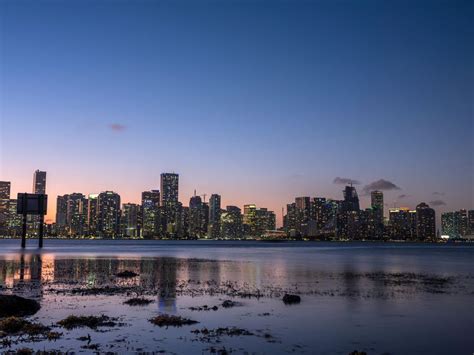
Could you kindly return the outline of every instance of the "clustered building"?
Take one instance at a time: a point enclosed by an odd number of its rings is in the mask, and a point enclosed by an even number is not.
[[[350,240],[375,240],[432,241],[437,240],[435,210],[424,203],[419,203],[413,211],[407,208],[391,208],[388,212],[388,220],[384,214],[384,197],[382,191],[371,191],[371,207],[364,209],[360,208],[359,198],[355,186],[345,186],[342,200],[334,200],[321,197],[297,197],[293,203],[287,205],[287,212],[284,218],[284,230],[290,237],[297,238]],[[443,233],[456,237],[465,237],[470,234],[474,233],[474,211],[459,211],[442,215]]]
[[[388,219],[384,213],[384,196],[382,191],[370,191],[371,207],[361,210],[356,188],[352,185],[344,187],[342,200],[335,200],[322,197],[297,197],[293,203],[287,204],[287,211],[283,218],[283,228],[277,230],[275,213],[265,208],[259,208],[254,204],[244,205],[243,210],[236,206],[221,207],[221,195],[212,194],[206,203],[206,195],[193,195],[190,199],[188,208],[179,201],[179,175],[174,173],[162,173],[160,181],[160,188],[142,192],[141,203],[122,203],[120,195],[112,191],[106,191],[96,194],[72,193],[56,197],[56,223],[47,225],[47,234],[60,237],[136,238],[151,239],[198,239],[289,238],[353,240],[377,240],[432,241],[437,239],[435,211],[425,203],[418,204],[414,210],[402,207],[388,209]],[[11,182],[0,181],[0,235],[16,237],[22,233],[22,217],[16,213],[17,200],[10,198]],[[441,219],[442,234],[450,238],[466,238],[474,234],[474,209],[442,213]],[[46,172],[36,170],[33,179],[33,193],[46,193]],[[30,216],[27,225],[28,235],[35,235],[39,221],[36,216]]]
[[[259,238],[269,231],[276,230],[275,214],[265,208],[258,208],[254,205],[244,205],[244,215],[237,206],[228,206],[224,209],[221,208],[221,195],[212,194],[208,203],[195,194],[191,197],[188,208],[179,201],[179,175],[174,173],[161,173],[160,188],[142,192],[141,204],[131,203],[122,203],[120,195],[112,191],[106,191],[96,194],[71,193],[56,197],[56,223],[47,226],[47,234],[62,237],[133,238],[156,239],[172,238],[177,239],[194,239],[199,238],[226,239]],[[17,236],[21,234],[22,222],[21,216],[16,214],[16,200],[10,199],[10,182],[0,182],[0,235]],[[46,193],[46,172],[37,171],[34,176],[33,193]],[[31,219],[30,235],[34,234],[35,220]]]

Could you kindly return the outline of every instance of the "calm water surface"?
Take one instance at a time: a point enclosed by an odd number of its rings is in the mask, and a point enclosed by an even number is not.
[[[94,315],[103,314],[119,318],[120,325],[95,331],[84,327],[69,332],[59,328],[54,330],[63,332],[63,337],[57,341],[24,342],[1,348],[1,351],[26,347],[33,349],[90,352],[77,337],[91,335],[91,344],[97,344],[101,352],[116,352],[163,351],[167,353],[208,353],[224,349],[237,353],[290,353],[347,354],[354,350],[365,351],[369,354],[472,354],[474,350],[474,245],[437,245],[350,243],[173,242],[157,241],[71,241],[46,240],[44,250],[35,249],[37,241],[29,240],[26,251],[20,251],[18,240],[0,240],[0,291],[37,299],[43,307],[32,319],[48,325],[53,324],[69,315]],[[147,320],[161,313],[180,315],[200,322],[190,326],[162,328],[153,325]],[[206,337],[191,331],[235,326],[249,331],[252,335]],[[149,306],[133,307],[122,303],[135,295],[141,295],[154,301]],[[281,299],[286,292],[300,294],[301,304],[285,305]],[[139,276],[128,279],[117,278],[115,274],[125,270],[135,271]],[[228,298],[239,303],[234,308],[224,308],[220,305]],[[203,306],[219,306],[217,311],[195,310],[191,308]]]

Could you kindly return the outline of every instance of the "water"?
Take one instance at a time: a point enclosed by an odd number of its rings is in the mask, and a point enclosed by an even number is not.
[[[1,348],[2,351],[26,347],[30,349],[93,352],[77,337],[91,335],[91,344],[97,344],[101,352],[163,351],[167,353],[205,353],[222,350],[238,353],[289,353],[347,354],[354,350],[365,351],[370,354],[471,354],[474,350],[474,341],[471,335],[474,324],[474,245],[451,245],[352,243],[296,243],[125,241],[68,241],[46,240],[44,250],[35,249],[36,241],[28,240],[29,248],[21,252],[18,240],[0,240],[0,282],[2,293],[12,293],[39,300],[43,308],[31,318],[48,326],[70,315],[105,315],[118,318],[119,326],[100,328],[96,331],[83,327],[70,331],[54,327],[64,335],[56,341],[24,342]],[[162,313],[179,315],[200,322],[190,326],[161,328],[153,325],[147,320]],[[234,335],[206,336],[193,330],[239,327],[253,335]],[[138,294],[154,301],[150,305],[139,307],[125,306],[124,301]],[[280,300],[286,292],[301,295],[301,304],[286,305]],[[128,279],[117,278],[115,274],[125,270],[135,271],[139,276]],[[229,298],[239,304],[231,308],[222,308],[221,303]],[[218,310],[194,310],[190,307],[218,306]]]

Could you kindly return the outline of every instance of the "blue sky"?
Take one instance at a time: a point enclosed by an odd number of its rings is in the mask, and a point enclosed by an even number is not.
[[[195,187],[199,193],[221,193],[225,204],[253,203],[274,209],[280,216],[281,207],[299,195],[342,197],[342,185],[332,184],[336,176],[360,180],[362,186],[383,178],[401,189],[386,191],[387,204],[414,207],[419,201],[442,201],[436,210],[474,208],[474,138],[473,117],[474,79],[474,4],[470,1],[112,1],[0,1],[1,37],[0,88],[1,110],[0,179],[12,181],[13,191],[30,191],[33,170],[48,170],[48,192],[53,195],[76,192],[90,193],[112,188],[120,193],[125,201],[139,201],[141,191],[159,186],[159,173],[172,170],[181,174],[180,198],[186,205]],[[30,137],[25,145],[18,142],[25,134]]]

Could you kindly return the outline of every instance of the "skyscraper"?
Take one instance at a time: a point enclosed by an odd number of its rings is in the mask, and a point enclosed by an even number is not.
[[[120,196],[116,193],[112,191],[106,191],[98,194],[98,231],[101,236],[109,238],[113,238],[119,235],[120,231]]]
[[[160,222],[160,190],[143,191],[142,194],[142,234],[144,238],[152,238],[157,237],[161,233]]]
[[[221,230],[220,237],[227,239],[238,239],[242,238],[243,231],[242,224],[242,220],[241,209],[235,206],[227,206],[225,211],[221,215]]]
[[[0,235],[7,234],[7,227],[9,215],[9,207],[10,193],[11,183],[6,181],[0,181]]]
[[[215,239],[220,237],[221,203],[221,196],[217,194],[212,194],[209,201],[209,237]]]
[[[131,238],[135,238],[139,237],[139,230],[138,219],[140,206],[136,204],[132,203],[126,203],[128,204],[123,204],[121,221],[122,233],[123,236]]]
[[[68,196],[67,194],[62,196],[57,196],[56,211],[56,230],[57,234],[61,236],[62,235],[67,233],[67,220],[68,206],[67,202],[68,200]]]
[[[33,193],[38,194],[46,194],[46,172],[44,171],[36,170],[34,174],[33,181]]]
[[[163,206],[176,205],[178,202],[179,177],[180,175],[173,173],[161,173],[160,190],[161,188],[160,205]]]
[[[179,185],[179,175],[174,173],[161,173],[160,190],[160,202],[162,222],[162,227],[165,233],[169,235],[177,233],[177,229],[180,224],[180,218],[179,214],[181,209],[178,199]]]
[[[383,193],[384,192],[375,190],[371,192],[371,206],[374,212],[379,211],[378,215],[380,219],[380,223],[383,223],[384,211],[384,198]]]
[[[11,182],[7,181],[0,181],[0,200],[5,199],[10,199]]]
[[[98,194],[89,194],[88,199],[88,206],[87,225],[88,235],[96,235],[98,230]]]
[[[202,202],[201,197],[195,194],[190,198],[189,207],[189,236],[193,238],[202,237],[204,233],[202,229],[203,219],[203,206]]]
[[[88,201],[82,193],[72,193],[67,196],[67,208],[66,221],[69,235],[74,236],[81,236],[85,235],[86,231],[86,223],[88,215]]]
[[[435,240],[436,236],[435,210],[431,208],[425,203],[420,203],[416,208],[416,224],[417,236],[418,240],[427,241],[431,240]]]

